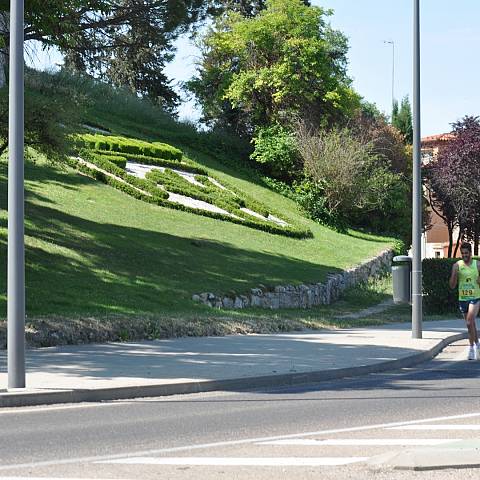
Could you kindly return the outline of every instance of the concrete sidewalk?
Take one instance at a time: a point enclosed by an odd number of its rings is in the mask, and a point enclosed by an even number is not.
[[[411,339],[410,324],[395,324],[386,326],[357,329],[327,330],[285,334],[185,338],[129,343],[115,343],[45,348],[27,351],[27,390],[7,391],[6,351],[0,352],[0,407],[103,400],[187,393],[218,390],[235,390],[328,380],[411,366],[431,358],[448,344],[467,337],[463,320],[425,322],[423,340]]]

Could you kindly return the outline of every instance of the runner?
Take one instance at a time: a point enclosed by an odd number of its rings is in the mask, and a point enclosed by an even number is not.
[[[462,260],[460,260],[453,265],[449,283],[451,288],[456,288],[458,283],[459,301],[459,307],[467,324],[470,346],[468,350],[468,360],[474,360],[479,359],[480,343],[479,345],[478,334],[476,324],[476,317],[480,308],[480,263],[476,260],[472,259],[472,249],[469,243],[464,242],[461,246],[461,252]]]

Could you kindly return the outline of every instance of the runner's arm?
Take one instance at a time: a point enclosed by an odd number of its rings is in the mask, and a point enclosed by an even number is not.
[[[456,288],[458,280],[458,264],[455,263],[452,268],[452,270],[451,275],[449,280],[449,284],[452,289]]]

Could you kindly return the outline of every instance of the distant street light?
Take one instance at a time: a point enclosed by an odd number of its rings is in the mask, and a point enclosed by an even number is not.
[[[392,113],[393,111],[395,99],[395,42],[392,40],[384,41],[384,44],[388,44],[392,45]]]
[[[7,303],[8,337],[7,343],[8,353],[8,388],[25,388],[25,273],[24,242],[24,52],[24,0],[11,0],[10,11],[9,78],[9,152],[8,175],[8,246]]]
[[[413,77],[413,202],[412,225],[412,338],[422,338],[422,263],[421,252],[422,222],[422,198],[421,159],[421,121],[420,98],[421,93],[420,78],[420,0],[414,0],[414,34],[413,69],[414,73]]]

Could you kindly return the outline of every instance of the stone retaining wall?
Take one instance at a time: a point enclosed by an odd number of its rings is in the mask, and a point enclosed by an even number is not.
[[[261,286],[251,289],[249,294],[241,295],[232,294],[228,295],[217,295],[213,293],[204,293],[193,295],[192,300],[217,308],[240,309],[250,307],[275,309],[286,308],[308,308],[319,305],[329,305],[340,297],[341,293],[346,289],[380,276],[386,272],[391,271],[391,265],[393,254],[392,250],[385,250],[380,255],[357,266],[337,274],[328,274],[326,282],[293,286],[289,285],[271,287]]]

